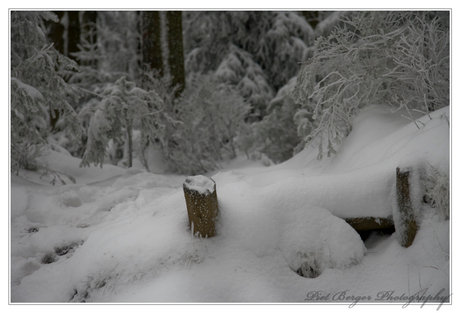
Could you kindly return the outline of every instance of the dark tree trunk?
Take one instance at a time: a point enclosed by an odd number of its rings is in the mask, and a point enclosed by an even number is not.
[[[59,52],[64,55],[64,49],[65,45],[64,38],[65,27],[61,24],[61,20],[65,13],[64,11],[55,11],[52,13],[55,13],[59,19],[59,22],[55,23],[53,22],[49,22],[49,32],[48,37],[50,41],[54,44],[54,48]]]
[[[164,72],[163,67],[163,62],[161,44],[161,35],[160,16],[160,12],[156,11],[146,11],[142,13],[142,64],[149,69],[154,69],[158,71],[160,76],[162,76]]]
[[[168,61],[170,72],[172,77],[172,81],[173,85],[178,87],[176,94],[176,98],[184,90],[185,84],[184,59],[183,41],[182,30],[182,11],[169,11],[166,13],[166,17],[168,29],[168,36],[167,34],[169,53],[168,57]]]
[[[79,63],[75,56],[71,55],[74,53],[79,51],[78,45],[80,42],[80,35],[81,29],[80,31],[79,12],[77,11],[69,11],[67,12],[69,21],[68,28],[68,39],[67,56],[72,59]]]
[[[141,82],[142,80],[142,70],[143,64],[142,51],[142,45],[143,39],[142,41],[143,31],[142,12],[137,10],[136,14],[136,18],[137,22],[136,27],[137,33],[136,31],[137,36],[136,40],[137,44],[137,52],[136,50],[137,56],[137,64],[140,75],[138,78]]]
[[[50,22],[49,27],[49,32],[48,36],[49,40],[53,43],[54,48],[60,53],[64,55],[67,49],[65,44],[66,42],[64,37],[65,31],[65,26],[61,22],[65,14],[65,11],[53,11],[57,16],[59,20],[57,23],[53,22]],[[59,110],[50,109],[50,118],[49,122],[52,130],[55,130],[56,124],[59,119]]]

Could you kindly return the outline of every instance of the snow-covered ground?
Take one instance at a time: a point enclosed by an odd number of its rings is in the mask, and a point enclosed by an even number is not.
[[[64,174],[60,175],[68,184],[51,186],[47,177],[41,178],[34,173],[22,173],[21,177],[11,176],[11,302],[64,302],[235,303],[239,302],[280,303],[326,302],[331,303],[395,302],[399,304],[433,302],[450,302],[450,222],[429,205],[420,203],[419,230],[412,246],[405,248],[398,243],[398,232],[389,235],[373,234],[363,243],[360,237],[343,219],[349,217],[392,217],[396,201],[395,180],[396,168],[411,166],[417,169],[433,166],[449,174],[449,107],[420,118],[418,125],[383,106],[372,106],[365,109],[356,119],[351,133],[340,146],[337,156],[317,161],[317,149],[307,149],[285,163],[268,167],[239,158],[218,171],[207,174],[215,180],[220,212],[217,237],[201,239],[191,235],[182,187],[186,177],[151,173],[135,168],[127,170],[110,165],[80,169],[78,160],[57,151],[50,151],[42,158],[52,169],[75,176],[76,184],[71,183]],[[312,278],[301,277],[298,272],[310,273]]]

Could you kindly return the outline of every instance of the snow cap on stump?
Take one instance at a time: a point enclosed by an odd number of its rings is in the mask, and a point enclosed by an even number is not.
[[[187,177],[183,185],[184,194],[188,213],[190,227],[193,234],[197,236],[205,238],[214,236],[216,233],[215,223],[218,215],[218,205],[215,181],[205,176],[199,175]]]
[[[212,194],[215,190],[215,183],[212,179],[202,175],[199,175],[195,176],[191,176],[187,177],[184,183],[184,188],[186,188],[191,191],[194,191],[200,194],[204,195],[208,195]]]

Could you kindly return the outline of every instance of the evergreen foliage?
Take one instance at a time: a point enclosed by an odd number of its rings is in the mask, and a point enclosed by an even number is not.
[[[140,74],[139,61],[141,57],[138,53],[138,46],[140,38],[140,34],[138,29],[139,17],[137,12],[98,11],[96,23],[82,24],[87,29],[80,41],[79,51],[73,54],[82,65],[79,73],[68,73],[69,82],[94,92],[98,89],[103,88],[108,83],[113,83],[121,77],[125,77],[130,81],[136,81]]]
[[[185,37],[186,69],[188,73],[206,73],[215,72],[221,81],[236,86],[245,99],[249,101],[253,107],[252,112],[260,120],[266,113],[267,106],[277,90],[284,86],[291,78],[295,76],[299,68],[298,64],[308,56],[308,46],[313,43],[314,36],[313,29],[299,13],[294,12],[247,11],[208,12],[187,12],[186,17]]]
[[[95,86],[99,85],[106,80],[97,66],[103,58],[103,54],[98,42],[98,33],[97,12],[85,12],[81,15],[84,20],[81,25],[83,30],[80,37],[80,42],[78,45],[79,51],[72,53],[72,56],[80,63],[80,71],[67,73],[66,77],[70,83],[89,89],[94,90]],[[93,19],[89,19],[90,16]]]
[[[266,109],[267,105],[273,97],[274,93],[272,89],[267,82],[267,76],[260,66],[253,59],[251,54],[231,44],[228,54],[223,59],[214,73],[214,75],[219,81],[236,87],[239,92],[252,106],[251,116],[249,120],[254,121],[260,120],[266,113]]]
[[[66,131],[73,133],[78,139],[81,131],[75,110],[70,103],[78,98],[78,92],[59,75],[59,70],[77,70],[77,64],[60,53],[46,40],[44,20],[51,20],[57,23],[57,18],[53,13],[41,11],[34,12],[30,11],[11,11],[11,169],[16,172],[21,168],[32,170],[39,168],[34,159],[40,154],[40,150],[46,144],[49,133],[49,118],[59,112],[59,116],[66,126]]]
[[[301,140],[297,133],[297,129],[293,117],[300,107],[294,101],[290,95],[290,91],[295,84],[296,80],[294,77],[282,88],[279,91],[275,98],[270,101],[267,111],[269,112],[261,121],[246,125],[243,133],[238,139],[238,146],[240,150],[245,152],[249,159],[259,159],[266,156],[275,163],[280,163],[292,157],[296,148]]]
[[[44,12],[19,12],[28,22],[17,27],[17,15],[12,14],[12,112],[15,158],[24,167],[33,160],[50,135],[48,119],[58,110],[52,136],[55,144],[64,146],[72,155],[83,158],[82,166],[93,164],[102,165],[111,149],[121,152],[111,161],[117,163],[122,159],[128,167],[133,154],[147,166],[147,149],[152,144],[160,148],[172,170],[183,173],[200,173],[217,168],[217,161],[237,156],[238,149],[254,159],[267,156],[276,163],[286,160],[304,146],[298,143],[303,139],[321,138],[322,130],[328,130],[338,143],[349,130],[347,126],[362,104],[350,106],[351,101],[363,90],[378,95],[379,100],[391,99],[394,90],[410,87],[411,103],[398,102],[399,106],[413,107],[413,102],[420,102],[420,84],[424,86],[424,104],[431,110],[437,106],[439,97],[433,91],[439,91],[445,72],[434,72],[432,64],[426,61],[428,57],[445,64],[444,38],[436,41],[437,48],[426,43],[439,34],[440,19],[407,12],[387,15],[368,12],[339,20],[352,12],[313,12],[315,29],[308,23],[305,12],[246,11],[182,12],[185,57],[186,81],[191,84],[179,98],[180,89],[170,69],[159,73],[144,64],[146,39],[144,12],[101,11],[95,12],[78,12],[80,29],[79,51],[70,53],[80,65],[61,55],[46,41],[43,20],[49,20],[48,27],[51,31],[60,25],[60,37],[70,30],[65,12],[59,25],[55,14]],[[174,38],[165,35],[171,25],[158,17],[156,31],[162,48],[167,48],[158,59],[166,60]],[[418,49],[430,54],[414,59],[415,71],[403,65],[411,60],[402,56],[417,53]],[[371,78],[383,75],[385,81],[374,92]],[[314,37],[328,34],[335,24],[342,26],[329,37],[320,39],[313,45]],[[76,96],[76,90],[84,91],[85,96],[70,105],[70,97]],[[300,63],[315,55],[302,69],[296,83],[296,76]],[[400,66],[392,71],[380,72],[392,63]],[[382,46],[397,50],[387,55]],[[418,73],[417,82],[410,86],[414,73]],[[372,33],[378,23],[383,32]],[[333,100],[325,100],[329,94],[338,94]],[[414,42],[417,47],[413,52],[408,50]],[[329,143],[329,152],[333,152],[334,143]],[[349,73],[354,69],[358,71],[355,77]],[[295,86],[293,98],[289,91]],[[86,130],[82,136],[81,124]]]
[[[113,84],[108,85],[101,93],[103,99],[92,107],[82,111],[82,114],[87,114],[86,110],[91,110],[93,113],[89,122],[87,147],[80,166],[88,166],[92,163],[95,165],[103,165],[107,147],[110,139],[117,143],[124,142],[127,146],[128,167],[132,167],[133,145],[132,137],[134,128],[139,130],[143,136],[147,136],[153,139],[157,138],[163,134],[164,127],[164,121],[170,120],[164,109],[164,103],[154,90],[147,91],[138,87],[132,82],[127,81],[126,77],[122,77]]]
[[[269,82],[274,89],[278,90],[288,82],[292,77],[296,76],[300,68],[300,62],[305,61],[308,55],[309,47],[313,45],[314,37],[314,32],[312,28],[304,18],[296,12],[274,12],[270,23],[270,27],[259,37],[259,41],[255,52],[256,60],[267,73]]]
[[[303,106],[296,116],[299,133],[306,145],[315,139],[319,140],[319,159],[323,154],[323,142],[327,141],[327,156],[335,154],[335,148],[351,130],[351,122],[361,108],[367,105],[378,104],[387,104],[396,110],[401,109],[414,108],[428,112],[449,105],[449,68],[450,62],[449,51],[449,12],[418,12],[396,11],[390,12],[378,11],[376,12],[361,12],[345,18],[343,26],[338,28],[328,37],[319,37],[315,44],[315,55],[304,64],[297,78],[297,83],[292,93],[294,99]]]
[[[172,170],[185,174],[194,175],[216,169],[218,161],[236,157],[236,148],[234,140],[249,111],[250,107],[235,89],[230,86],[216,82],[215,78],[210,75],[196,75],[189,79],[181,97],[174,103],[174,119],[180,122],[175,125],[173,132],[167,134],[168,140],[163,142],[163,152]]]
[[[89,19],[84,17],[90,12],[81,12],[83,31],[80,42],[80,51],[73,54],[81,64],[79,72],[66,73],[67,80],[85,92],[77,108],[79,119],[85,130],[83,137],[83,146],[74,144],[75,139],[70,136],[58,133],[54,136],[58,142],[62,142],[64,147],[76,157],[82,158],[86,151],[92,151],[92,148],[87,149],[88,141],[87,134],[89,133],[90,121],[105,92],[113,86],[119,78],[126,77],[126,81],[135,82],[138,78],[140,71],[138,63],[140,58],[138,54],[139,33],[138,29],[139,15],[135,12],[98,11],[96,18]],[[126,142],[122,139],[118,141],[109,140],[108,145],[113,146],[115,150],[122,149]],[[105,146],[99,148],[105,150]],[[125,155],[127,159],[127,150]]]

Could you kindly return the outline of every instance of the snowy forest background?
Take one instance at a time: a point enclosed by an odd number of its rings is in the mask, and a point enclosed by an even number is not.
[[[53,11],[10,10],[10,240],[11,298],[13,302],[312,302],[322,301],[314,289],[337,295],[336,301],[368,301],[383,290],[392,290],[397,294],[426,294],[439,296],[431,301],[445,303],[450,299],[450,246],[451,22],[451,11]],[[195,236],[187,220],[182,184],[187,176],[202,174],[216,181],[220,214],[217,223],[217,236],[205,239]],[[400,170],[410,174],[410,200],[414,206],[415,239],[407,244],[408,214],[402,212],[398,177]],[[350,219],[370,219],[379,225],[391,223],[385,232],[359,232],[351,226]],[[351,299],[340,296],[343,290],[353,292]]]
[[[279,163],[290,158],[313,139],[321,138],[319,157],[322,156],[324,138],[328,155],[334,154],[334,146],[350,132],[350,122],[363,106],[384,102],[395,108],[413,108],[430,112],[449,104],[449,12],[307,12],[235,11],[226,12],[106,11],[71,11],[45,12],[11,11],[11,166],[14,173],[21,169],[49,171],[34,161],[46,144],[53,149],[65,148],[71,155],[82,159],[82,166],[107,163],[130,167],[135,157],[148,171],[152,150],[161,152],[169,173],[196,174],[216,169],[219,161],[234,158],[241,152],[249,158]],[[309,64],[300,70],[302,63],[308,60]]]
[[[289,95],[288,88],[293,86],[301,62],[313,55],[315,38],[329,33],[340,17],[351,14],[342,12],[160,12],[104,11],[82,12],[50,12],[11,12],[12,64],[12,170],[38,168],[34,160],[44,144],[63,147],[73,155],[83,159],[82,165],[110,163],[125,166],[132,166],[132,156],[139,158],[148,170],[149,147],[155,146],[164,155],[169,171],[191,174],[213,170],[219,160],[236,157],[237,149],[252,158],[267,157],[274,162],[281,162],[291,157],[301,141],[293,118],[300,108]]]

